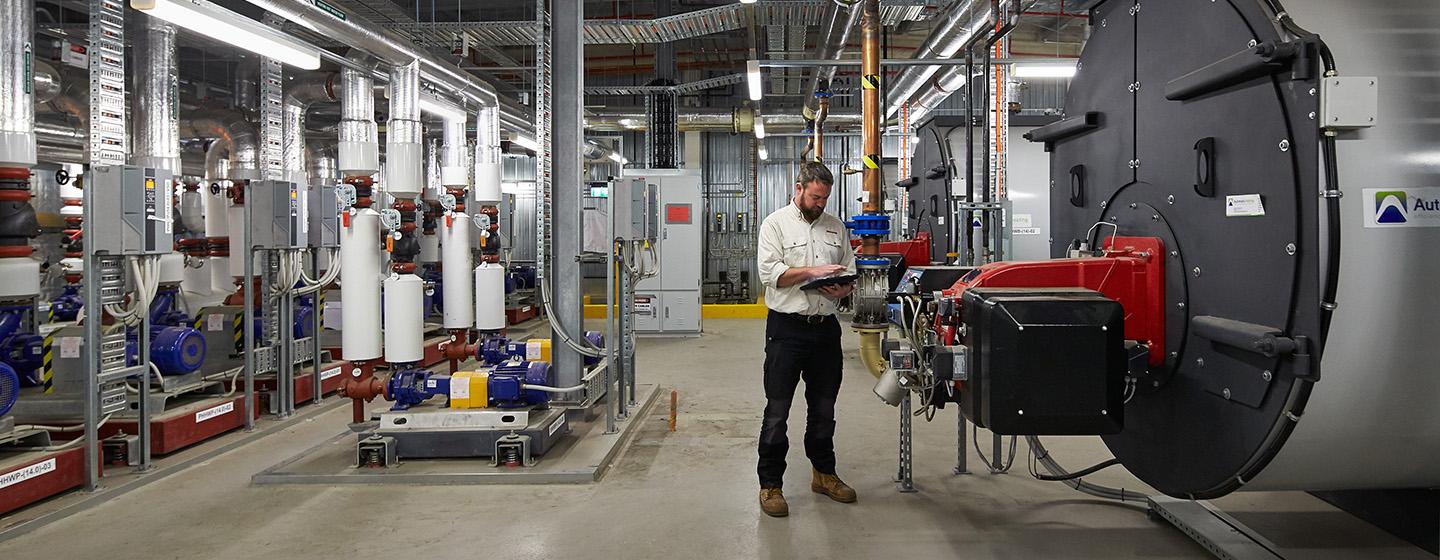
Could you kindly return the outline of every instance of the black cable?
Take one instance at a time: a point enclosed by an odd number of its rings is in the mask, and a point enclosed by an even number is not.
[[[1122,464],[1119,459],[1113,458],[1103,462],[1081,470],[1062,475],[1048,475],[1040,474],[1032,468],[1032,475],[1037,479],[1045,481],[1064,481],[1077,479],[1094,473],[1109,467]]]

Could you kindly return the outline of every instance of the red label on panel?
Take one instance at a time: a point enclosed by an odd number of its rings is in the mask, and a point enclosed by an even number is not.
[[[691,223],[691,204],[668,204],[666,207],[666,223],[675,224],[687,224]]]

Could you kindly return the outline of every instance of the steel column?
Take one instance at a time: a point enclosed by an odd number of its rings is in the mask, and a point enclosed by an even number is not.
[[[551,35],[553,80],[552,97],[552,145],[553,175],[552,216],[551,295],[558,324],[572,330],[571,334],[584,332],[580,269],[577,258],[581,250],[581,188],[585,179],[581,154],[583,147],[583,3],[577,0],[558,0],[553,2]],[[558,336],[553,336],[554,372],[556,386],[567,387],[580,384],[583,371],[583,359]]]

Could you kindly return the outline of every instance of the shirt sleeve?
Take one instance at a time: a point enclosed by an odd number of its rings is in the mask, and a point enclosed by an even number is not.
[[[856,252],[859,247],[852,247],[849,240],[849,230],[845,226],[843,220],[840,224],[842,235],[842,255],[838,264],[846,266],[846,274],[856,274]]]
[[[791,268],[783,262],[783,250],[778,226],[767,219],[762,225],[758,238],[757,257],[757,267],[761,282],[769,288],[779,289],[778,282],[780,276]]]
[[[842,249],[843,255],[839,264],[845,265],[847,274],[856,274],[856,252],[857,248],[851,247],[847,237]]]

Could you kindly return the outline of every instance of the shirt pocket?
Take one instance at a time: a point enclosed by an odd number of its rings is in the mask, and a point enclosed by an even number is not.
[[[781,242],[782,253],[785,264],[792,267],[807,266],[809,262],[807,258],[808,244],[805,240],[786,239]]]
[[[816,245],[817,253],[824,255],[824,259],[817,259],[816,264],[840,264],[844,259],[844,255],[845,251],[849,251],[848,241],[843,234],[831,234],[828,232],[816,235]]]

